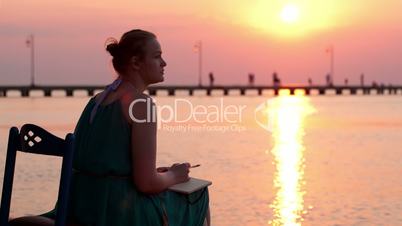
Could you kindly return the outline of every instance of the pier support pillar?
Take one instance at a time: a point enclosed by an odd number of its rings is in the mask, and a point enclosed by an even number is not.
[[[245,94],[245,89],[240,89],[240,95],[244,96]]]
[[[73,95],[73,90],[69,89],[65,91],[67,92],[66,93],[67,97],[72,97]]]
[[[342,89],[336,89],[336,95],[342,95]]]
[[[46,97],[50,97],[51,95],[51,90],[46,89],[45,91],[44,89],[44,96]]]
[[[304,92],[306,96],[307,94],[307,96],[311,94],[311,93],[310,89],[305,89]]]
[[[294,95],[295,93],[295,89],[290,89],[290,95]]]
[[[88,91],[88,96],[93,96],[94,95],[94,91],[95,90],[91,89],[86,90]]]
[[[192,96],[193,96],[193,94],[194,90],[190,89],[189,91],[189,95]]]
[[[383,90],[381,89],[377,89],[377,94],[383,95]]]
[[[229,90],[227,89],[222,90],[224,91],[224,96],[227,96],[229,94]]]
[[[279,89],[274,89],[274,95],[277,96],[279,95]]]
[[[206,91],[207,96],[211,96],[211,89],[208,88]]]
[[[149,89],[148,92],[149,90],[149,95],[152,96],[156,96],[156,92],[157,93],[155,89]]]
[[[350,94],[352,95],[356,95],[357,92],[356,89],[350,89]]]
[[[168,92],[169,97],[170,96],[174,96],[175,94],[175,90],[173,89],[169,89]]]
[[[325,95],[325,89],[319,89],[319,95]]]
[[[262,94],[262,89],[258,89],[258,95],[261,96]]]
[[[24,97],[28,97],[29,95],[29,90],[28,89],[25,89],[21,90],[21,96]]]

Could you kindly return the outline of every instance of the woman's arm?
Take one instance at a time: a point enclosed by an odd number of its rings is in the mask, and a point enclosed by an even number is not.
[[[188,180],[189,164],[181,164],[171,168],[168,172],[158,173],[156,169],[156,148],[157,144],[156,137],[157,127],[156,120],[152,121],[152,115],[156,115],[154,103],[153,103],[151,98],[143,94],[139,94],[132,99],[135,103],[128,107],[131,114],[130,118],[132,127],[131,141],[132,147],[131,146],[132,155],[133,177],[134,183],[141,192],[148,193],[158,193],[177,183],[183,182]]]

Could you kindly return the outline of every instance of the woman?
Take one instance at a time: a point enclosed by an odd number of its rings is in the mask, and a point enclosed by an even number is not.
[[[161,55],[161,49],[155,35],[149,32],[137,29],[125,33],[119,42],[115,40],[107,45],[107,50],[113,57],[113,65],[119,77],[101,93],[91,99],[85,108],[75,129],[76,140],[73,167],[73,178],[71,183],[68,219],[70,225],[95,226],[147,226],[170,225],[197,226],[210,225],[209,208],[209,198],[207,189],[195,192],[188,196],[166,190],[169,186],[189,180],[189,163],[174,164],[170,167],[156,168],[156,135],[157,129],[156,122],[151,120],[141,122],[149,115],[155,115],[154,108],[147,106],[150,97],[143,93],[148,85],[164,81],[164,68],[166,64]],[[11,221],[11,225],[53,225],[55,209],[40,216],[19,218]]]

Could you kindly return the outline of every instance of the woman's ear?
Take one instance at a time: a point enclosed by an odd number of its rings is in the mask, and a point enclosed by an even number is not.
[[[133,56],[132,58],[131,56],[130,62],[130,66],[133,70],[137,71],[140,70],[141,63],[139,57],[137,56]]]

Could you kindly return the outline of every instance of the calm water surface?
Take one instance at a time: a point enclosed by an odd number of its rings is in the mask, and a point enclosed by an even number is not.
[[[184,98],[196,106],[207,106],[209,112],[223,106],[244,106],[240,120],[233,115],[227,117],[234,122],[218,120],[218,114],[209,116],[216,119],[213,123],[201,124],[194,120],[181,123],[166,122],[161,124],[158,133],[158,165],[168,165],[174,162],[188,161],[202,166],[191,171],[192,176],[212,180],[213,184],[210,189],[213,226],[258,225],[393,225],[402,225],[402,137],[402,96],[369,96],[283,97],[245,97],[233,96],[222,99],[218,97],[184,97],[155,97],[159,106],[174,106],[178,98]],[[62,137],[73,130],[83,108],[88,101],[88,97],[21,98],[0,98],[0,176],[2,181],[6,148],[9,128],[14,125],[19,126],[29,122],[37,124]],[[52,208],[55,202],[58,183],[60,163],[58,158],[18,153],[11,211],[11,216],[42,213]],[[178,111],[182,120],[188,116],[191,109],[184,100],[178,104]],[[170,111],[165,109],[159,119],[167,119]]]

